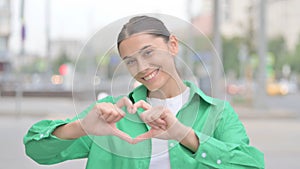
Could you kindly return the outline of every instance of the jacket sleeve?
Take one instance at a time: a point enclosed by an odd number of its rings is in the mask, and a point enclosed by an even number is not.
[[[32,126],[24,137],[23,140],[25,147],[26,154],[35,161],[40,164],[52,164],[61,162],[67,160],[87,157],[90,147],[92,143],[92,139],[91,136],[84,136],[77,139],[69,140],[63,140],[51,134],[57,127],[77,120],[80,116],[84,116],[89,110],[88,108],[78,116],[71,120],[70,119],[64,120],[43,120],[37,123]]]
[[[264,168],[264,154],[254,147],[249,145],[249,139],[247,135],[244,127],[237,115],[229,104],[230,103],[226,103],[225,108],[221,115],[219,122],[213,135],[209,136],[198,131],[194,129],[194,131],[198,137],[200,142],[200,145],[197,151],[193,153],[181,145],[182,150],[195,160],[202,163],[210,168],[228,168],[232,169],[237,168],[237,169],[244,168]]]

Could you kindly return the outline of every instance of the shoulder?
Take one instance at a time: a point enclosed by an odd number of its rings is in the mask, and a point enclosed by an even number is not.
[[[114,103],[118,102],[121,98],[126,97],[128,96],[124,95],[116,96],[117,97],[114,96],[109,95],[105,97],[96,101],[96,103],[104,103],[102,102]]]

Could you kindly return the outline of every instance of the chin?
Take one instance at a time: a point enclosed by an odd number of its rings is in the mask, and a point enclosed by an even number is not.
[[[153,91],[155,91],[159,89],[157,88],[156,88],[153,86],[146,85],[144,84],[148,90],[152,92]]]
[[[156,85],[154,85],[144,84],[148,90],[152,92],[155,91],[159,90],[159,87]]]

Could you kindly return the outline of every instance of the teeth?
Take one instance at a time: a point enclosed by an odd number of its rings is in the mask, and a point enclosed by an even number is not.
[[[156,75],[156,71],[154,72],[149,75],[143,78],[147,81],[151,79]]]

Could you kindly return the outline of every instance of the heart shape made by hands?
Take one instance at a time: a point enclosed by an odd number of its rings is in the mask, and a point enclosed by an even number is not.
[[[163,119],[160,113],[165,111],[159,107],[153,107],[145,101],[141,100],[133,104],[129,98],[123,97],[114,104],[104,102],[96,104],[93,108],[84,118],[80,120],[81,127],[85,133],[90,135],[105,136],[111,135],[116,136],[125,141],[131,144],[135,144],[144,140],[146,140],[163,133],[167,127],[166,122],[170,124],[170,119],[174,121],[174,118],[169,118]],[[130,136],[125,132],[116,127],[116,123],[125,117],[126,113],[121,109],[125,107],[130,114],[135,114],[138,108],[146,110],[138,116],[146,123],[146,124],[150,126],[150,130],[134,138]],[[173,137],[165,137],[161,139],[168,139]]]
[[[129,100],[128,98],[124,98],[116,104],[118,108],[127,107],[127,111],[132,114],[136,113],[138,108],[140,108],[144,109],[146,113],[141,114],[140,117],[144,122],[150,126],[150,130],[146,132],[141,134],[135,138],[131,138],[128,134],[116,128],[114,130],[114,135],[132,144],[136,144],[137,143],[145,140],[150,139],[156,135],[159,134],[165,130],[166,130],[166,122],[163,120],[161,118],[162,109],[158,107],[153,107],[149,104],[143,100],[141,100],[133,104]],[[155,115],[150,117],[148,115],[148,118],[145,114]],[[160,123],[159,124],[159,125],[156,124]]]

